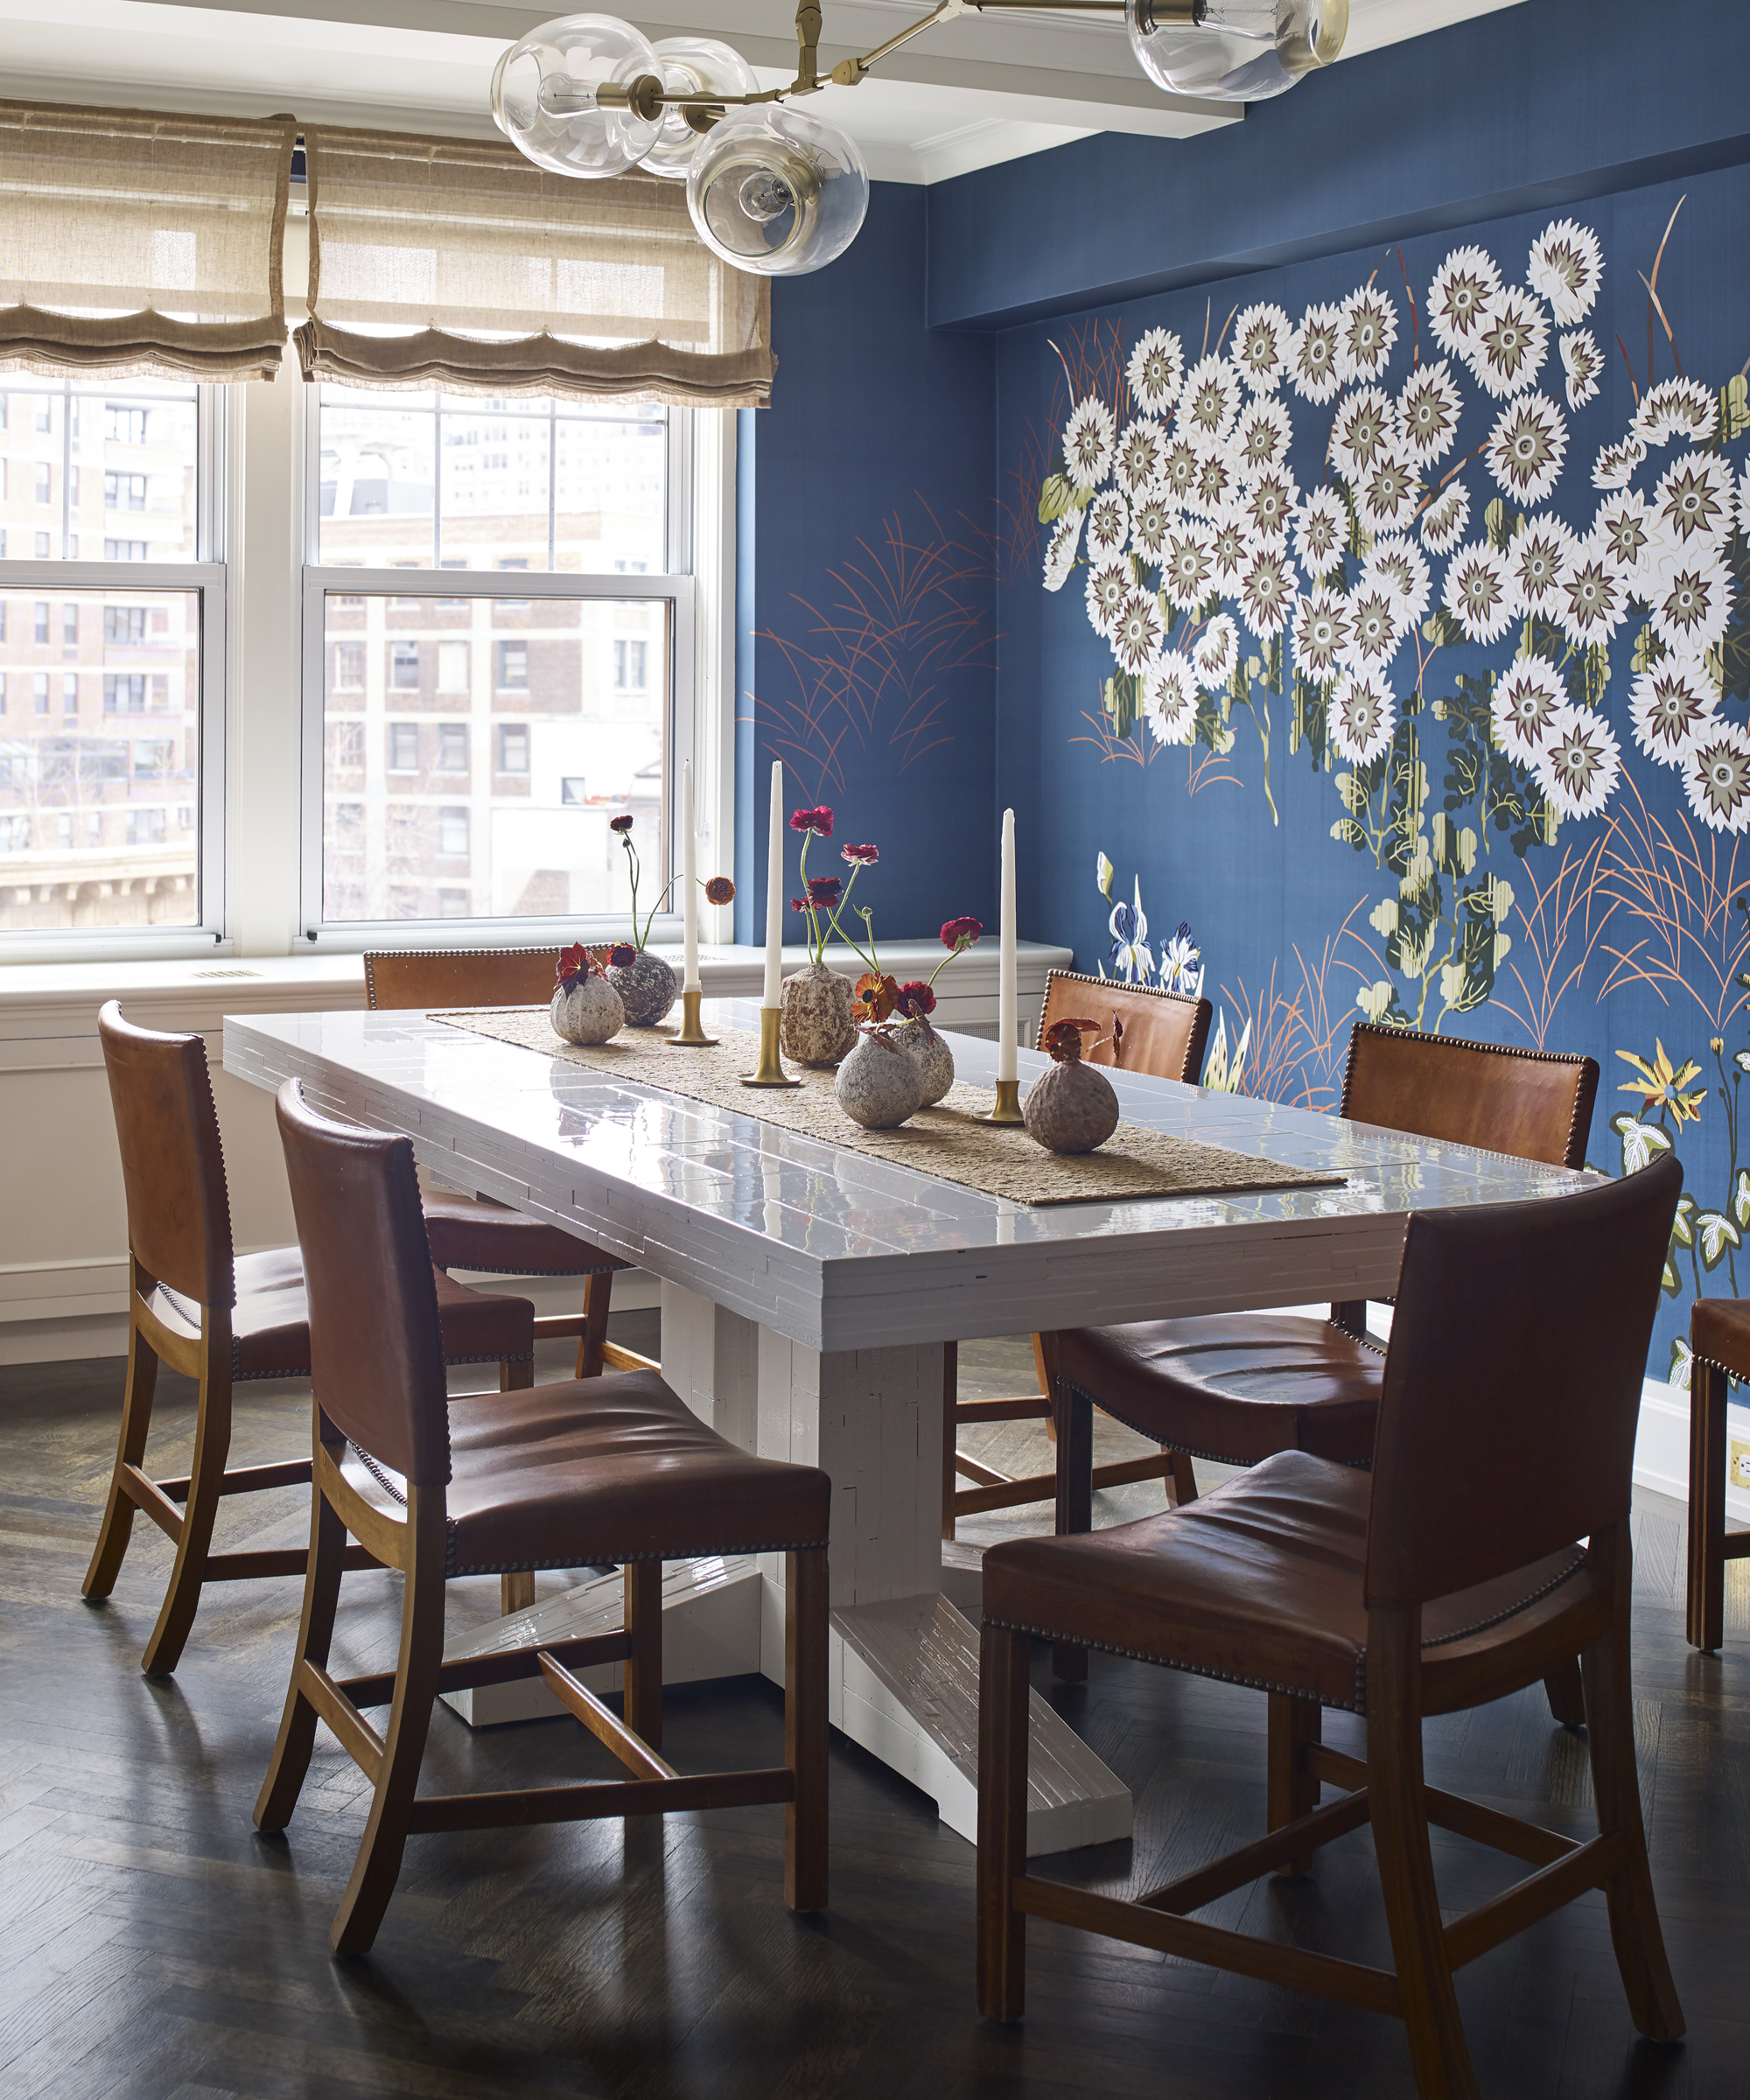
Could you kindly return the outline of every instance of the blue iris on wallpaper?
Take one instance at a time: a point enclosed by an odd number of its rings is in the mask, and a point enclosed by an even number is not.
[[[1750,1144],[1740,1148],[1740,1088],[1750,1070],[1750,861],[1738,858],[1750,821],[1750,390],[1740,371],[1706,379],[1686,368],[1666,257],[1683,198],[1629,278],[1648,293],[1644,370],[1604,318],[1607,262],[1595,227],[1564,216],[1516,244],[1460,241],[1413,270],[1395,248],[1362,281],[1298,307],[1256,298],[1194,330],[1097,320],[1054,333],[1058,405],[1033,466],[1045,592],[1078,601],[1104,655],[1097,701],[1072,739],[1141,769],[1182,752],[1186,795],[1236,788],[1277,830],[1290,763],[1311,766],[1326,813],[1295,834],[1356,867],[1364,892],[1339,922],[1305,931],[1318,887],[1290,863],[1282,904],[1296,935],[1255,990],[1222,988],[1250,1042],[1245,1091],[1334,1107],[1352,1018],[1576,1050],[1586,1006],[1670,1017],[1629,1048],[1600,1045],[1611,1165],[1627,1172],[1702,1134],[1664,1274],[1669,1297],[1732,1293],[1750,1214]],[[1204,880],[1237,879],[1253,831],[1225,822]],[[1668,1371],[1681,1375],[1687,1346],[1667,1325]]]

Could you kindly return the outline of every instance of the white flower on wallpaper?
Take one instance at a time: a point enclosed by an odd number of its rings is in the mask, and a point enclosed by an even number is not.
[[[1130,346],[1116,402],[1087,393],[1066,426],[1044,582],[1055,593],[1084,565],[1088,617],[1110,646],[1126,697],[1107,696],[1159,746],[1230,747],[1229,714],[1262,676],[1279,694],[1292,676],[1295,718],[1325,763],[1362,768],[1343,789],[1347,811],[1375,792],[1408,712],[1459,706],[1450,678],[1428,685],[1429,644],[1488,652],[1480,677],[1467,662],[1458,685],[1485,704],[1483,741],[1519,771],[1518,805],[1546,830],[1606,810],[1622,780],[1625,747],[1678,772],[1695,816],[1721,832],[1750,831],[1750,731],[1727,717],[1729,633],[1750,528],[1750,464],[1728,460],[1721,441],[1721,395],[1684,376],[1653,383],[1604,443],[1580,417],[1604,393],[1603,253],[1592,228],[1560,217],[1531,242],[1520,282],[1481,246],[1454,246],[1423,291],[1394,292],[1382,274],[1296,316],[1270,301],[1246,304],[1194,355],[1171,330],[1150,328]],[[1606,654],[1633,640],[1633,663]],[[1741,403],[1727,437],[1745,433]]]

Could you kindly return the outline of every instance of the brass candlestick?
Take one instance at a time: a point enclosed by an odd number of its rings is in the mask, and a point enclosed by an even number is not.
[[[802,1082],[785,1074],[779,1055],[779,1032],[780,1015],[780,1009],[762,1007],[760,1011],[760,1045],[758,1068],[754,1074],[740,1075],[740,1083],[752,1087],[772,1088],[800,1087]]]
[[[988,1124],[1006,1126],[1023,1125],[1024,1120],[1019,1103],[1018,1079],[998,1080],[995,1082],[996,1096],[990,1113],[973,1118]]]
[[[702,989],[693,989],[682,991],[682,1021],[680,1032],[666,1040],[671,1046],[713,1046],[719,1040],[704,1034],[700,1019]]]

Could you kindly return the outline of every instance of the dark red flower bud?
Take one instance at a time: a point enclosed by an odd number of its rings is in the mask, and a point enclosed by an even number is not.
[[[736,893],[735,885],[732,879],[724,876],[714,876],[705,882],[704,890],[707,900],[713,905],[721,906],[732,902]]]
[[[623,835],[629,833],[634,825],[634,817],[629,814],[622,814],[611,820],[610,829],[615,832]]]
[[[940,936],[943,945],[951,950],[957,951],[976,942],[982,935],[984,929],[982,922],[971,916],[964,916],[947,921],[942,928]]]
[[[637,951],[632,944],[622,942],[612,945],[609,953],[609,963],[617,967],[626,967],[634,962]]]

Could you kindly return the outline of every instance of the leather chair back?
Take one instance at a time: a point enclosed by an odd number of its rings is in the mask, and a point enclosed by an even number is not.
[[[131,1253],[148,1277],[206,1306],[229,1309],[235,1302],[232,1233],[223,1158],[203,1037],[146,1031],[125,1021],[113,999],[100,1010],[99,1026],[121,1153]]]
[[[1102,1040],[1084,1037],[1083,1058],[1090,1063],[1195,1084],[1200,1074],[1213,1010],[1208,1000],[1055,970],[1049,973],[1035,1047],[1042,1048],[1046,1030],[1057,1020],[1072,1016],[1099,1020],[1103,1032]]]
[[[1515,1572],[1628,1516],[1634,1449],[1644,1371],[1683,1170],[1671,1154],[1645,1171],[1558,1199],[1412,1214],[1409,1223],[1376,1435],[1366,1580],[1368,1604],[1417,1604]]]
[[[421,1487],[450,1480],[447,1390],[438,1303],[410,1141],[318,1116],[306,1105],[296,1079],[278,1090],[277,1116],[305,1275],[313,1394],[326,1415],[355,1446]]]
[[[1340,1116],[1435,1140],[1459,1143],[1526,1159],[1578,1168],[1584,1164],[1600,1071],[1595,1060],[1584,1057],[1505,1048],[1357,1022],[1353,1030]]]
[[[559,950],[556,948],[368,954],[364,956],[368,1004],[373,1011],[549,1004],[556,985]]]

